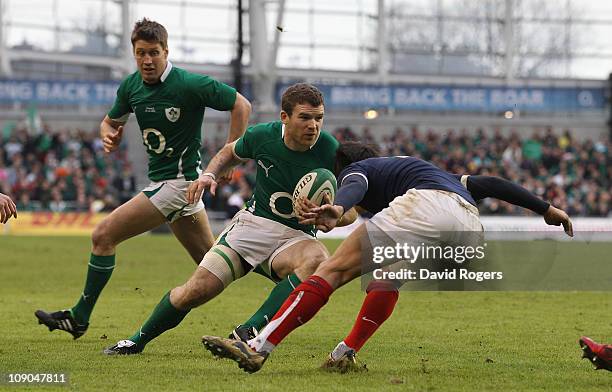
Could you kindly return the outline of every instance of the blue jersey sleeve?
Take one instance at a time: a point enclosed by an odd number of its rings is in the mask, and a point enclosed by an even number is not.
[[[480,200],[488,197],[492,197],[530,210],[541,215],[545,214],[550,206],[546,201],[542,200],[521,186],[502,178],[492,176],[472,175],[468,177],[467,186],[468,190],[472,195],[475,200]]]
[[[334,204],[344,207],[344,213],[362,201],[368,189],[368,183],[367,172],[363,169],[353,165],[350,165],[340,174],[339,179],[340,186]]]

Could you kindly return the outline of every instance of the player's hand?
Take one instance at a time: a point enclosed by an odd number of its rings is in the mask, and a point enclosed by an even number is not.
[[[122,138],[123,132],[123,125],[120,125],[116,130],[116,132],[108,134],[103,138],[103,145],[105,153],[109,153],[115,150],[119,147]]]
[[[300,224],[309,225],[315,225],[317,229],[326,232],[330,231],[337,225],[338,221],[342,216],[344,212],[341,206],[332,205],[331,201],[326,194],[323,199],[324,203],[319,207],[306,198],[301,198],[296,201],[296,206],[295,211]]]
[[[191,183],[187,191],[186,196],[188,203],[193,204],[197,203],[201,198],[204,191],[209,188],[212,195],[215,196],[217,186],[217,182],[213,178],[212,176],[204,173],[199,176],[199,178]]]
[[[11,216],[17,217],[17,209],[15,203],[7,196],[1,193],[0,194],[0,221],[3,225],[9,220]]]
[[[566,212],[551,205],[550,205],[548,209],[544,215],[545,222],[549,225],[553,225],[558,226],[563,225],[564,231],[571,237],[573,237],[573,232],[572,223],[567,213]]]
[[[296,202],[294,206],[294,210],[295,214],[299,221],[308,219],[309,220],[318,217],[318,214],[313,211],[318,207],[318,206],[306,198],[305,197],[301,197],[296,200]]]

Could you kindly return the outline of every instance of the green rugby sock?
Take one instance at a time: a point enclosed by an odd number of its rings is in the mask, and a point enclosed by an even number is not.
[[[291,274],[284,279],[275,286],[266,300],[253,316],[248,320],[242,324],[248,326],[256,328],[259,331],[264,328],[277,312],[293,290],[301,283],[301,281],[296,274]]]
[[[184,311],[175,308],[170,301],[170,292],[167,292],[154,310],[150,317],[136,333],[128,339],[139,345],[142,349],[149,342],[164,332],[177,326],[189,312],[189,310]]]
[[[71,310],[73,317],[80,323],[87,324],[91,314],[99,296],[112,274],[115,264],[115,255],[105,256],[99,256],[91,254],[88,266],[88,271],[85,286],[82,295],[77,303]]]

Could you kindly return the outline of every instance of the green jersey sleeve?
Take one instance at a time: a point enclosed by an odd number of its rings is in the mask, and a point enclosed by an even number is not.
[[[256,126],[252,127],[249,127],[241,137],[237,141],[235,145],[234,151],[237,156],[244,159],[250,158],[252,160],[255,156],[255,149],[257,134]]]
[[[117,91],[117,95],[113,105],[111,109],[107,114],[110,119],[115,120],[121,122],[125,122],[130,112],[132,111],[128,100],[128,92],[127,90],[128,78],[125,78],[121,83]]]
[[[223,111],[227,111],[233,108],[236,98],[236,90],[233,88],[208,76],[193,74],[188,75],[187,85],[190,93],[194,96],[195,100],[201,104],[201,106],[210,107],[216,110]]]
[[[265,144],[269,143],[277,138],[280,140],[281,130],[282,125],[281,125],[280,121],[272,121],[274,122],[256,124],[248,128],[242,137],[237,140],[234,151],[237,156],[244,159],[255,159],[257,153]]]

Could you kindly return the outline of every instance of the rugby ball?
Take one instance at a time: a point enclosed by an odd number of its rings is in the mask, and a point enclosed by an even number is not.
[[[293,206],[295,211],[296,201],[301,197],[305,197],[318,206],[322,205],[324,195],[327,194],[332,202],[333,203],[337,189],[337,183],[336,178],[330,170],[323,168],[318,168],[304,175],[298,182],[293,193]]]

